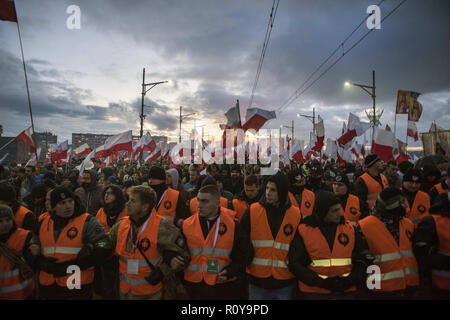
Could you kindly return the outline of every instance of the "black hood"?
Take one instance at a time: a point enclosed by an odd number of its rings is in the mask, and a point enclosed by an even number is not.
[[[266,187],[268,182],[273,182],[276,184],[278,192],[278,196],[280,205],[280,207],[283,207],[289,199],[288,197],[289,185],[289,180],[287,176],[287,175],[280,171],[274,175],[270,176],[265,183]],[[265,202],[265,189],[264,187],[263,201]]]
[[[317,226],[323,223],[323,220],[328,213],[330,207],[341,202],[339,199],[334,193],[328,191],[320,190],[316,196],[315,201],[313,212],[310,216],[307,217],[302,221],[306,224],[313,226]],[[340,221],[346,221],[342,216]]]

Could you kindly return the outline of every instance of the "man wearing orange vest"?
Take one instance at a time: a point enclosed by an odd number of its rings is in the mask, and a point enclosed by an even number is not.
[[[287,264],[289,247],[301,219],[300,210],[296,207],[291,205],[288,195],[289,179],[283,172],[279,172],[268,178],[265,185],[265,192],[262,198],[247,209],[242,218],[241,223],[244,229],[250,237],[254,250],[254,255],[251,263],[246,270],[249,276],[249,296],[251,300],[289,300],[294,292],[295,278],[288,268]]]
[[[182,230],[191,254],[191,262],[184,272],[184,284],[190,299],[198,300],[232,300],[240,298],[241,290],[241,284],[240,280],[245,274],[245,268],[251,261],[251,257],[248,253],[252,250],[248,236],[227,209],[220,206],[220,194],[217,187],[213,185],[208,185],[201,188],[197,196],[199,209],[198,214],[192,216],[184,221]]]
[[[232,200],[230,209],[236,211],[236,218],[240,221],[246,209],[252,204],[258,201],[261,195],[259,185],[258,179],[256,175],[252,174],[247,176],[244,181],[244,190]]]
[[[355,227],[357,221],[361,218],[360,201],[358,197],[354,195],[349,193],[350,183],[347,174],[339,173],[335,176],[332,188],[333,188],[333,192],[337,197],[341,205],[341,215]]]
[[[406,204],[406,217],[410,219],[417,225],[419,221],[423,219],[429,215],[430,201],[430,196],[425,192],[419,190],[421,185],[421,174],[420,170],[416,169],[409,169],[403,177],[403,186],[402,191],[405,196]]]
[[[37,221],[35,215],[30,210],[23,206],[18,202],[16,192],[13,186],[3,181],[0,185],[0,204],[10,206],[14,213],[14,220],[18,227],[35,232],[37,225]]]
[[[148,179],[149,186],[156,192],[157,197],[155,205],[155,209],[157,213],[168,221],[176,225],[174,226],[180,227],[183,220],[189,217],[189,212],[182,197],[180,192],[167,186],[166,181],[166,174],[163,168],[156,166],[152,166],[150,169]]]
[[[396,188],[387,188],[381,192],[376,202],[374,214],[363,219],[358,222],[360,228],[368,244],[369,252],[375,257],[374,264],[377,267],[371,272],[376,274],[367,281],[367,285],[370,299],[411,299],[414,295],[419,283],[418,265],[412,249],[412,241],[414,230],[414,225],[412,221],[405,217],[405,200],[400,190]]]
[[[374,207],[377,199],[381,191],[389,186],[387,178],[382,174],[385,167],[385,163],[378,156],[374,154],[369,154],[365,159],[365,164],[366,172],[359,177],[356,181],[354,187],[354,193],[359,197],[362,214],[364,217],[370,214]]]
[[[441,194],[450,192],[450,165],[447,169],[447,175],[446,179],[441,182],[436,184],[431,188],[430,192],[430,196],[433,203],[437,196]]]
[[[306,178],[304,173],[301,169],[291,171],[290,176],[290,191],[288,195],[292,205],[300,209],[300,214],[304,217],[308,216],[312,214],[314,208],[315,198],[315,194],[310,190],[306,188]]]
[[[414,252],[417,258],[421,272],[421,279],[428,287],[431,279],[431,296],[428,291],[425,298],[440,299],[450,299],[450,193],[445,193],[438,196],[435,204],[430,209],[431,216],[426,217],[419,223],[414,235],[413,244]]]
[[[127,209],[128,215],[118,221],[108,233],[115,253],[119,259],[120,300],[159,300],[163,298],[163,278],[174,276],[175,272],[181,271],[189,262],[189,254],[183,237],[179,229],[156,213],[155,208],[157,193],[150,187],[141,185],[129,188],[129,199],[127,203]]]
[[[64,187],[56,187],[50,194],[51,210],[47,216],[38,223],[38,237],[41,249],[41,255],[39,259],[39,266],[40,298],[47,300],[65,299],[74,300],[88,300],[92,298],[92,294],[94,275],[94,266],[103,264],[112,254],[111,244],[103,228],[96,218],[88,213],[83,213],[81,209],[81,203],[77,196],[70,190]]]
[[[34,287],[33,276],[31,268],[39,251],[39,246],[35,244],[36,240],[34,238],[33,233],[27,230],[17,227],[11,208],[5,205],[0,205],[0,300],[20,300],[31,299]]]
[[[289,268],[298,280],[298,288],[302,298],[311,299],[356,299],[356,287],[364,283],[366,267],[370,264],[366,257],[367,244],[361,234],[355,231],[354,227],[341,215],[341,206],[340,201],[336,195],[328,191],[320,191],[317,195],[314,213],[301,221],[289,250]]]

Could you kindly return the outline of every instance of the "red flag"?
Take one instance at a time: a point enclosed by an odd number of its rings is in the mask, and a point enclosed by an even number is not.
[[[17,140],[21,141],[30,146],[30,150],[31,152],[35,152],[36,148],[32,138],[32,135],[30,129],[32,127],[30,127],[23,131],[17,136],[16,137]]]
[[[12,0],[0,0],[0,20],[4,20],[14,22],[18,22],[15,7],[14,1]]]
[[[92,150],[87,143],[85,143],[74,150],[75,155],[79,158],[83,156],[84,155],[88,155]]]
[[[120,134],[107,138],[104,145],[104,150],[109,154],[113,152],[114,151],[120,151],[125,150],[131,153],[132,149],[132,131],[130,130]]]
[[[226,126],[229,128],[241,128],[240,108],[239,107],[239,100],[237,100],[236,106],[229,109],[225,114],[225,115],[227,118],[227,122]]]
[[[375,127],[374,133],[374,137],[372,143],[372,149],[371,153],[377,155],[385,162],[390,160],[394,160],[393,152],[395,141],[394,132],[385,130]]]
[[[417,128],[416,123],[412,121],[408,121],[407,134],[407,136],[414,138],[414,141],[417,141],[418,139],[418,132]]]
[[[292,157],[298,165],[299,164],[303,162],[304,162],[303,153],[303,151],[299,142],[300,141],[296,141],[293,147],[292,152]]]

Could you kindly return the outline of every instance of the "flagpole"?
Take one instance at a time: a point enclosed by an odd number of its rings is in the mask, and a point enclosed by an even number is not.
[[[35,133],[33,117],[32,113],[32,109],[30,97],[28,81],[27,77],[26,66],[24,56],[20,30],[19,23],[19,19],[17,15],[17,27],[20,45],[22,59],[24,71],[25,80],[26,84],[27,96],[29,108],[31,123],[33,132],[32,136],[33,142],[35,146],[36,166],[36,170],[40,181],[40,176],[39,167],[38,163],[39,161],[37,153],[36,137]]]
[[[394,129],[394,137],[396,137],[396,127],[397,113],[395,113]]]

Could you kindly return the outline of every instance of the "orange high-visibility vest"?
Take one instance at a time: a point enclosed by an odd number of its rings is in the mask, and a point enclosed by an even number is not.
[[[234,211],[236,211],[236,218],[240,221],[244,213],[249,206],[246,201],[238,199],[233,199],[232,202]]]
[[[196,196],[195,198],[191,199],[190,202],[190,211],[191,215],[193,215],[198,213],[198,200]],[[220,199],[220,207],[228,208],[228,199],[224,197],[221,196]]]
[[[24,220],[27,214],[31,212],[33,214],[31,211],[23,206],[19,206],[19,207],[15,213],[14,215],[14,219],[16,224],[20,229],[21,227],[22,229]]]
[[[163,197],[160,201],[160,203],[159,207],[157,211],[157,214],[172,223],[174,222],[176,215],[176,211],[179,194],[179,191],[175,190],[171,188],[167,188],[165,193]]]
[[[10,260],[0,254],[0,300],[23,300],[28,298],[32,293],[34,286],[33,278],[26,280],[21,277],[19,269],[17,266],[12,266]],[[6,243],[8,247],[21,254],[24,248],[26,239],[30,231],[19,228],[18,227],[10,236]]]
[[[38,218],[38,222],[40,223],[42,221],[48,216],[49,216],[49,214],[47,210],[46,212],[42,213]]]
[[[145,279],[152,271],[151,267],[147,263],[145,259],[136,247],[132,252],[127,252],[127,243],[130,236],[131,221],[128,215],[122,219],[118,229],[117,238],[117,243],[115,247],[115,252],[119,257],[120,286],[120,290],[123,294],[127,294],[131,290],[132,294],[137,295],[147,295],[155,293],[162,289],[162,281],[154,286],[148,283]],[[162,262],[162,255],[158,252],[157,247],[158,234],[160,223],[163,218],[153,213],[144,231],[142,231],[144,224],[138,229],[138,241],[141,246],[144,253],[147,258],[156,268],[160,266]],[[138,265],[138,270],[137,274],[129,274],[128,265],[132,263]]]
[[[359,198],[353,194],[349,194],[348,197],[345,209],[341,207],[341,213],[347,221],[348,221],[354,226],[355,226],[357,221],[360,219],[361,213],[360,209]]]
[[[324,279],[335,276],[341,276],[345,277],[349,275],[353,269],[352,260],[352,255],[355,243],[355,234],[353,226],[347,220],[345,224],[339,224],[337,228],[332,251],[331,252],[327,241],[318,227],[312,227],[305,224],[300,224],[298,230],[303,239],[307,251],[311,259],[311,264],[307,267],[316,273],[320,277]],[[332,291],[322,288],[309,286],[298,280],[299,291],[310,293],[330,294]],[[345,292],[355,291],[357,287],[353,286]]]
[[[375,206],[375,203],[378,197],[382,190],[389,187],[389,184],[387,178],[382,174],[380,174],[382,185],[380,185],[378,181],[373,178],[370,174],[366,172],[359,177],[364,181],[366,185],[368,190],[367,201],[368,208],[371,209]]]
[[[202,281],[211,286],[217,284],[217,273],[207,273],[207,261],[210,259],[218,260],[219,273],[232,262],[230,257],[234,242],[235,224],[232,217],[228,214],[224,213],[225,208],[221,208],[220,217],[220,225],[217,226],[217,219],[214,226],[210,228],[208,236],[204,240],[203,232],[200,223],[198,214],[192,216],[185,220],[183,224],[183,233],[186,237],[191,256],[191,260],[189,265],[184,272],[184,279],[189,282],[198,283]],[[214,248],[214,240],[217,227],[219,227],[217,240]],[[225,282],[236,280],[235,276]]]
[[[359,221],[363,234],[367,241],[369,247],[369,251],[375,256],[374,264],[380,267],[381,273],[381,289],[374,289],[372,290],[383,292],[402,290],[409,286],[419,286],[418,265],[412,250],[411,240],[414,230],[414,224],[407,218],[402,218],[399,223],[400,226],[399,245],[395,240],[383,223],[376,216],[369,216]]]
[[[300,221],[301,217],[299,209],[293,206],[286,210],[281,226],[275,240],[273,237],[270,227],[268,223],[266,209],[258,202],[250,205],[250,221],[251,227],[250,236],[254,249],[254,259],[248,267],[246,272],[255,277],[262,278],[274,277],[279,280],[285,280],[294,278],[294,276],[288,269],[287,263],[288,259],[288,253],[290,245]]]
[[[431,189],[431,190],[436,189],[439,195],[440,194],[441,194],[449,192],[450,190],[449,188],[444,189],[442,186],[442,183],[437,183],[439,184],[435,184]]]
[[[54,238],[54,222],[49,215],[46,217],[41,224],[39,234],[39,239],[41,243],[41,252],[45,257],[56,258],[58,263],[76,259],[79,252],[83,247],[82,234],[86,220],[89,215],[87,212],[70,220],[68,224],[64,227],[56,241]],[[61,277],[55,277],[51,274],[41,271],[40,272],[40,284],[44,286],[49,286],[55,283],[62,287],[67,287],[67,281],[71,274]],[[81,285],[89,284],[93,282],[94,278],[94,266],[85,270],[81,270]]]
[[[315,199],[315,193],[305,188],[302,193],[302,202],[300,208],[300,212],[304,218],[305,217],[311,215],[313,211]],[[294,195],[290,192],[288,194],[292,205],[298,208],[299,208],[299,205]]]
[[[446,256],[450,256],[450,218],[438,215],[432,215],[435,222],[437,235],[438,235],[439,243],[438,253]],[[432,269],[432,282],[434,286],[442,290],[450,290],[450,270],[444,270]]]
[[[406,208],[406,217],[412,220],[413,224],[417,224],[425,217],[429,216],[430,200],[430,196],[424,192],[419,190],[416,195],[411,209],[408,202],[405,198]]]
[[[105,213],[103,208],[100,208],[97,213],[96,216],[97,220],[101,223],[103,227],[106,232],[110,230],[112,228],[108,226],[107,219],[107,214]],[[126,204],[123,209],[117,217],[116,220],[116,222],[120,220],[123,217],[127,215],[127,209]]]

